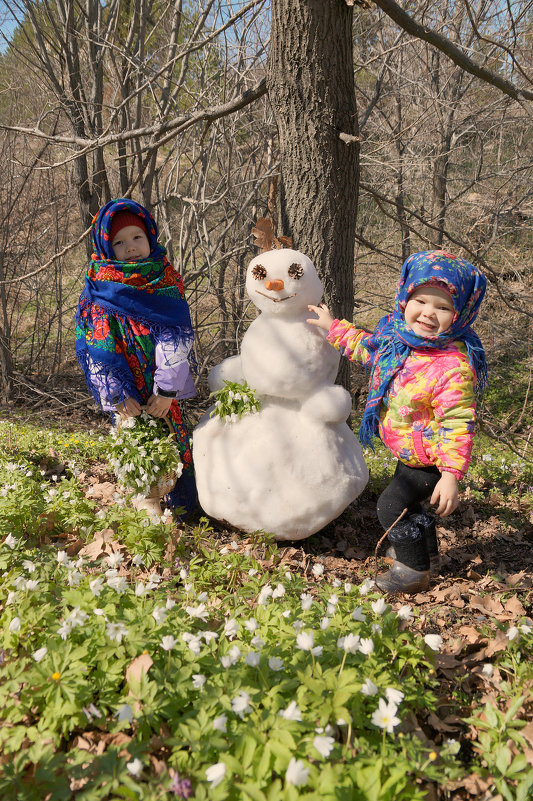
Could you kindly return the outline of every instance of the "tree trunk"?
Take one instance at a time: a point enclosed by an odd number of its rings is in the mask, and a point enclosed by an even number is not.
[[[292,237],[294,246],[312,259],[323,281],[325,298],[334,315],[351,318],[353,311],[354,250],[359,176],[359,142],[346,143],[339,137],[342,132],[357,138],[358,126],[354,82],[352,43],[353,9],[343,0],[272,0],[272,19],[268,74],[269,97],[278,128],[282,177],[281,188],[281,223],[278,232]]]

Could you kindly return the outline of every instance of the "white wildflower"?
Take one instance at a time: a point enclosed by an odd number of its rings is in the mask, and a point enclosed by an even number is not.
[[[400,723],[400,719],[396,715],[397,709],[396,705],[389,703],[388,705],[384,699],[379,699],[378,705],[378,709],[372,714],[371,721],[374,725],[385,730],[389,733],[393,732],[394,727]]]
[[[44,646],[42,648],[38,649],[32,654],[32,658],[33,658],[35,662],[39,663],[40,662],[44,659],[48,652],[47,648],[48,647]]]
[[[313,745],[322,757],[327,758],[330,754],[334,746],[335,741],[333,737],[329,736],[323,736],[317,735],[313,741]]]
[[[240,691],[238,695],[232,699],[231,703],[233,711],[243,720],[245,714],[248,714],[251,710],[250,701],[250,697],[245,691]]]
[[[213,788],[219,785],[224,778],[226,773],[226,766],[224,762],[219,762],[206,769],[206,778]]]
[[[361,693],[366,696],[372,696],[377,694],[378,690],[377,686],[371,681],[368,677],[363,684],[361,688]]]
[[[291,721],[302,721],[302,717],[301,712],[295,701],[291,701],[286,709],[280,711],[278,714],[286,720]]]
[[[226,732],[227,722],[227,717],[224,713],[214,719],[212,723],[213,728],[218,731],[222,732]]]
[[[293,757],[290,761],[285,776],[285,780],[287,784],[291,784],[296,787],[305,785],[308,781],[310,769],[309,769],[302,760],[298,760]]]
[[[424,640],[428,647],[435,651],[439,651],[443,644],[443,640],[441,636],[437,634],[428,634],[424,636]]]
[[[269,657],[268,661],[268,665],[271,670],[275,672],[281,671],[284,666],[283,660],[278,657]]]

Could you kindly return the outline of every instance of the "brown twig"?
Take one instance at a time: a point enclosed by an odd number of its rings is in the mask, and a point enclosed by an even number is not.
[[[377,581],[378,561],[377,563],[378,555],[378,551],[380,546],[390,532],[404,516],[408,512],[408,508],[404,508],[402,512],[398,517],[385,532],[376,545],[374,557],[375,561],[374,572],[374,581],[377,587],[378,586]]]

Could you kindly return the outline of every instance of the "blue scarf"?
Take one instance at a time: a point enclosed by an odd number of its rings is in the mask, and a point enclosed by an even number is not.
[[[369,352],[372,359],[368,398],[359,430],[359,436],[362,444],[372,447],[372,438],[378,434],[380,406],[387,394],[392,381],[414,348],[441,350],[456,339],[465,343],[469,360],[477,376],[476,391],[481,394],[487,384],[487,367],[485,353],[479,338],[470,326],[475,320],[486,289],[486,280],[483,274],[468,262],[442,251],[426,251],[412,255],[404,262],[395,298],[394,311],[379,321],[372,334],[362,338],[361,343]],[[405,323],[404,313],[407,302],[413,291],[424,284],[439,285],[450,293],[455,311],[454,321],[449,329],[435,337],[417,336]]]
[[[103,380],[107,382],[110,372],[122,382],[124,396],[130,395],[144,403],[151,386],[150,376],[143,391],[135,384],[131,365],[125,357],[126,347],[118,347],[110,330],[111,317],[117,319],[128,341],[136,339],[142,351],[142,338],[131,330],[131,320],[148,328],[146,334],[180,343],[192,344],[193,333],[189,309],[184,293],[181,276],[176,272],[166,257],[166,251],[158,242],[158,230],[154,219],[145,208],[133,200],[123,198],[107,202],[93,219],[92,234],[94,249],[86,274],[84,290],[80,296],[76,318],[76,355],[90,386],[89,363],[97,366]],[[127,209],[141,219],[147,232],[150,248],[150,257],[134,262],[120,262],[115,259],[110,236],[111,226],[114,215]],[[154,345],[146,341],[146,361],[142,357],[139,369],[144,373],[150,369],[150,351]]]

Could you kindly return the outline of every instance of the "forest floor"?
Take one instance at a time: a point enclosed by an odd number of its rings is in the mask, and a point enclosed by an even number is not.
[[[389,599],[394,608],[408,603],[419,612],[413,624],[424,634],[440,634],[444,641],[443,649],[434,656],[440,687],[439,708],[425,717],[412,722],[412,729],[423,741],[437,746],[447,739],[460,740],[463,760],[466,766],[474,754],[469,753],[469,743],[479,732],[465,729],[464,718],[488,702],[506,711],[500,684],[507,678],[496,665],[491,673],[486,666],[510,644],[506,632],[511,626],[533,625],[533,511],[530,487],[525,495],[479,476],[474,493],[469,486],[463,494],[458,510],[451,517],[441,520],[437,528],[441,553],[441,569],[426,592]],[[237,552],[256,548],[254,555],[266,571],[283,565],[311,583],[323,581],[359,584],[387,566],[383,545],[378,558],[374,551],[382,533],[376,515],[376,500],[383,483],[382,477],[371,477],[371,481],[362,495],[340,517],[317,534],[299,542],[279,542],[261,553],[255,540],[210,519],[209,544],[215,550],[227,548]],[[66,431],[101,427],[101,418],[88,412],[83,406],[59,411],[16,408],[17,421],[31,420],[33,424],[60,426]],[[496,793],[492,779],[474,770],[466,778],[452,782],[442,789],[428,788],[428,799],[475,799],[498,801],[504,797]],[[114,477],[103,461],[93,461],[78,478],[90,491],[91,499],[104,507],[112,503],[116,488]],[[528,744],[525,754],[529,766],[533,766],[533,682],[527,681],[521,692],[529,693],[517,715],[528,724],[521,731]],[[194,526],[201,519],[199,515],[187,525]],[[517,482],[517,477],[510,474],[509,483]]]

